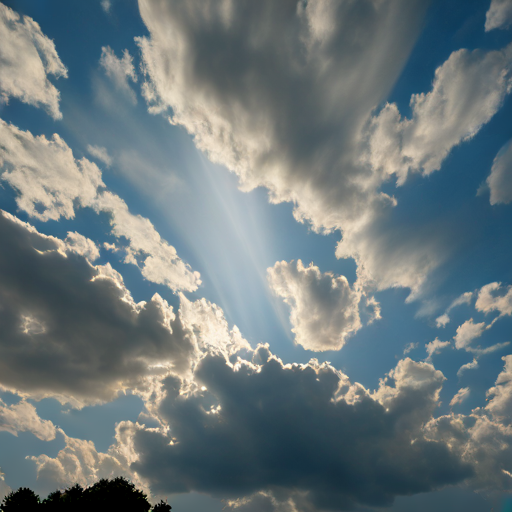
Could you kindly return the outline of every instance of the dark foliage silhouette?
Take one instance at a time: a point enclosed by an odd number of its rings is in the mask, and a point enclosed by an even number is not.
[[[134,512],[149,512],[150,508],[154,512],[169,512],[172,508],[163,501],[155,505],[152,509],[145,493],[136,488],[134,484],[121,476],[111,480],[107,479],[102,479],[86,489],[77,484],[64,491],[57,490],[49,494],[47,498],[41,502],[38,496],[29,488],[21,488],[5,497],[0,507],[2,512],[30,512],[34,511],[49,512],[95,512],[116,510]]]

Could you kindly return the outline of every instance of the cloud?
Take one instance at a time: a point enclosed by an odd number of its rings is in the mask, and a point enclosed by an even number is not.
[[[0,148],[0,167],[3,168],[2,179],[18,192],[16,200],[18,207],[26,212],[31,216],[43,221],[58,220],[61,216],[69,219],[75,216],[75,204],[82,206],[89,206],[96,195],[98,187],[104,187],[101,177],[101,172],[95,164],[84,158],[77,161],[68,145],[55,133],[50,141],[43,135],[34,137],[29,131],[24,131],[0,119],[0,137],[2,141]]]
[[[490,191],[490,203],[493,205],[503,203],[510,203],[512,200],[512,141],[509,141],[498,153],[493,163],[491,172],[486,181]]]
[[[508,46],[504,50],[485,52],[477,50],[471,52],[464,49],[453,52],[447,61],[436,70],[432,91],[426,94],[416,94],[411,97],[412,119],[402,119],[396,104],[388,104],[372,122],[371,153],[371,163],[376,168],[382,168],[388,175],[397,174],[399,184],[404,182],[409,171],[422,172],[425,176],[441,168],[441,164],[454,146],[473,137],[493,116],[501,106],[505,97],[511,91],[512,46]]]
[[[195,291],[201,283],[199,272],[193,270],[179,257],[175,248],[162,239],[149,220],[141,216],[130,213],[127,204],[118,196],[107,191],[96,197],[91,206],[99,213],[104,212],[109,213],[112,230],[112,234],[118,238],[125,238],[129,243],[123,248],[126,254],[124,261],[135,265],[139,267],[143,276],[151,282],[165,285],[174,290]]]
[[[479,338],[486,329],[487,325],[483,322],[475,324],[472,318],[466,321],[461,325],[457,329],[456,334],[454,338],[455,342],[455,346],[458,350],[463,349],[469,351],[471,350],[470,344],[471,344],[473,340]]]
[[[492,0],[490,7],[486,14],[485,30],[489,31],[497,28],[504,29],[508,28],[512,22],[512,0]]]
[[[443,314],[436,318],[436,325],[438,328],[443,327],[443,328],[450,322],[450,318],[448,314],[446,313]]]
[[[487,314],[494,311],[498,311],[501,316],[512,316],[512,286],[501,286],[501,283],[497,282],[493,282],[482,287],[479,292],[475,307],[479,311]]]
[[[428,355],[427,360],[427,361],[431,361],[433,355],[439,354],[443,349],[451,345],[451,341],[440,341],[437,337],[435,340],[426,344],[425,347]]]
[[[420,29],[427,2],[420,1],[304,2],[234,2],[177,4],[151,1],[139,3],[142,18],[151,35],[138,39],[146,78],[142,91],[151,112],[166,115],[172,123],[184,126],[193,137],[197,147],[238,175],[242,190],[248,191],[260,186],[267,187],[271,202],[292,202],[296,220],[310,223],[316,231],[340,230],[343,238],[335,254],[340,258],[356,258],[360,280],[378,288],[409,287],[416,297],[428,274],[441,264],[447,253],[443,230],[431,224],[409,226],[397,225],[390,214],[397,201],[380,188],[392,176],[404,180],[410,166],[427,173],[437,169],[452,147],[473,136],[497,111],[509,89],[512,51],[479,52],[457,51],[438,69],[431,92],[413,96],[413,118],[402,119],[395,105],[389,105],[373,118],[373,112],[383,102],[398,77]],[[392,151],[401,144],[405,153]]]
[[[454,396],[450,402],[450,407],[452,407],[458,404],[460,404],[468,398],[470,394],[470,389],[466,387],[467,388],[461,388]]]
[[[460,378],[465,371],[468,370],[480,368],[479,367],[478,361],[475,357],[472,361],[461,366],[457,372],[457,376]]]
[[[113,399],[120,390],[141,386],[144,378],[160,372],[186,372],[196,354],[188,333],[170,305],[157,294],[148,302],[135,303],[118,273],[108,265],[94,267],[74,249],[69,249],[63,241],[39,234],[36,230],[4,212],[0,217],[1,246],[0,251],[0,323],[2,334],[0,342],[0,385],[35,397],[54,396],[77,405]]]
[[[100,255],[99,251],[96,245],[93,241],[82,235],[77,232],[68,232],[65,242],[68,249],[76,253],[85,257],[91,263],[98,259]]]
[[[0,467],[0,500],[1,500],[11,492],[11,488],[5,483],[5,476],[3,472],[2,472]]]
[[[120,197],[107,191],[102,191],[104,185],[99,168],[87,159],[76,160],[69,146],[55,133],[50,141],[43,136],[34,136],[28,131],[23,131],[12,125],[0,120],[0,135],[2,142],[0,149],[0,171],[4,180],[17,191],[16,201],[19,208],[41,221],[57,220],[61,217],[74,218],[76,207],[92,207],[97,213],[106,212],[111,216],[112,232],[114,236],[126,238],[128,245],[124,247],[126,253],[125,262],[137,265],[146,279],[159,284],[164,284],[174,290],[195,291],[201,283],[200,274],[179,258],[175,248],[162,239],[148,219],[130,213],[127,205]]]
[[[43,34],[38,24],[31,18],[27,16],[22,16],[0,2],[0,39],[2,43],[0,50],[0,60],[3,64],[0,68],[0,96],[2,101],[6,102],[12,97],[31,105],[44,107],[54,119],[61,119],[62,115],[59,108],[60,94],[53,84],[48,79],[48,74],[57,77],[67,77],[67,70],[58,55],[53,41]]]
[[[111,10],[111,0],[101,0],[101,6],[105,13],[109,14]]]
[[[348,378],[327,364],[285,365],[260,345],[252,363],[240,359],[233,368],[222,357],[206,356],[196,368],[195,377],[201,388],[195,393],[181,393],[179,380],[169,378],[164,381],[166,396],[159,404],[159,415],[169,426],[168,433],[140,428],[133,433],[132,444],[139,458],[131,468],[149,482],[153,491],[164,493],[187,492],[193,490],[233,500],[244,498],[249,501],[260,492],[293,503],[297,510],[348,510],[359,504],[377,506],[390,505],[396,495],[425,491],[461,481],[472,474],[471,468],[453,458],[447,445],[425,441],[420,430],[438,405],[438,396],[444,377],[429,364],[402,360],[373,396],[359,384],[351,385]]]
[[[111,48],[108,46],[106,47],[102,47],[102,52],[100,60],[100,65],[104,68],[107,75],[113,82],[117,90],[122,92],[124,94],[134,103],[136,103],[136,98],[135,93],[128,82],[128,78],[133,82],[137,82],[137,77],[133,63],[133,59],[127,49],[124,50],[122,59],[117,58],[115,54]]]
[[[19,431],[23,432],[27,431],[32,433],[38,438],[44,441],[50,441],[54,439],[56,435],[56,428],[51,421],[41,419],[38,415],[35,407],[31,404],[23,400],[16,404],[8,406],[0,399],[0,431],[6,431],[16,436]]]
[[[486,408],[496,419],[509,425],[512,423],[512,355],[509,355],[502,358],[505,362],[504,370],[499,374],[494,387],[493,387],[487,392],[487,396],[490,398]]]
[[[93,442],[69,437],[59,428],[59,433],[64,437],[65,447],[59,451],[55,458],[51,458],[46,455],[32,456],[27,458],[35,462],[38,480],[42,480],[50,486],[61,488],[71,486],[78,483],[84,487],[92,485],[101,478],[111,478],[122,476],[129,479],[139,488],[148,491],[147,483],[139,478],[136,472],[131,471],[129,467],[136,459],[128,443],[124,441],[129,439],[128,434],[136,427],[130,422],[122,421],[116,425],[115,432],[116,443],[111,447],[107,453],[97,452]],[[121,451],[118,447],[123,447]]]
[[[99,160],[103,163],[108,167],[111,167],[113,161],[111,156],[108,153],[107,149],[104,147],[93,145],[87,145],[87,151],[95,158]]]
[[[278,262],[266,271],[270,287],[275,294],[283,298],[286,303],[291,307],[290,318],[296,343],[308,350],[319,351],[342,349],[347,337],[361,329],[361,322],[359,312],[359,303],[362,297],[361,292],[352,289],[345,276],[336,276],[330,272],[321,273],[318,267],[311,264],[304,268],[302,261]]]

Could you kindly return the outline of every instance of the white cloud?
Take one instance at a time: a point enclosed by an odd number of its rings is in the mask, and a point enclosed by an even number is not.
[[[11,492],[11,488],[5,483],[5,477],[4,473],[3,473],[0,468],[0,500],[1,500]]]
[[[446,62],[436,70],[432,91],[426,94],[416,94],[411,97],[412,119],[402,119],[396,104],[388,104],[372,122],[371,153],[370,161],[375,168],[382,168],[388,175],[397,174],[399,183],[403,183],[409,171],[421,171],[425,176],[441,168],[441,164],[453,147],[471,138],[490,120],[500,107],[511,88],[512,45],[503,50],[490,52],[461,50],[454,52]]]
[[[469,397],[470,393],[470,389],[468,387],[459,389],[450,402],[450,406],[452,407],[458,404],[462,403]]]
[[[458,375],[459,379],[466,370],[476,369],[480,367],[476,358],[475,357],[472,361],[461,366],[457,372],[457,377]]]
[[[17,205],[31,216],[43,221],[58,220],[61,216],[69,219],[75,216],[75,205],[89,206],[96,195],[98,187],[104,187],[100,171],[95,164],[84,158],[77,161],[68,145],[55,133],[50,141],[43,135],[34,137],[29,131],[24,131],[0,119],[0,136],[2,143],[0,147],[0,172],[3,171],[1,178],[18,192]]]
[[[347,337],[361,329],[361,322],[359,312],[359,303],[362,297],[361,292],[353,289],[344,276],[336,276],[329,272],[321,273],[318,267],[311,264],[304,268],[302,260],[295,262],[278,262],[266,271],[270,287],[276,295],[281,296],[291,308],[290,319],[292,326],[292,331],[295,335],[295,342],[306,349],[315,351],[338,350],[344,345]]]
[[[24,432],[30,432],[43,441],[50,441],[54,439],[56,434],[56,428],[51,421],[41,419],[38,415],[35,407],[31,404],[23,400],[16,404],[8,406],[0,399],[0,431],[6,431],[16,436],[19,431]]]
[[[483,312],[487,314],[494,311],[498,311],[501,316],[512,316],[512,286],[501,286],[501,283],[497,282],[493,282],[482,287],[479,292],[475,307],[479,311]]]
[[[479,338],[486,329],[486,322],[474,323],[473,319],[471,319],[466,321],[461,325],[457,329],[456,334],[454,338],[455,342],[455,346],[458,350],[463,349],[468,351],[472,350],[471,344],[475,339]]]
[[[436,318],[436,325],[438,328],[443,327],[443,328],[450,322],[450,318],[448,314],[446,313],[444,313],[444,314]]]
[[[417,348],[419,344],[418,342],[414,343],[415,342],[410,342],[412,343],[407,344],[405,348],[404,347],[403,355],[405,355],[411,352]]]
[[[32,456],[27,458],[35,462],[38,479],[43,480],[47,483],[59,488],[68,487],[78,483],[84,487],[90,486],[102,478],[114,478],[120,476],[127,478],[139,488],[149,492],[146,482],[139,477],[136,472],[130,470],[130,464],[135,462],[136,458],[129,445],[131,431],[138,428],[130,422],[122,421],[116,425],[115,433],[116,442],[106,453],[98,452],[95,447],[93,442],[69,437],[63,431],[58,429],[65,442],[65,447],[59,451],[55,458],[51,458],[46,455]]]
[[[512,200],[512,141],[509,141],[498,153],[494,160],[490,174],[486,181],[490,191],[490,203],[493,205],[503,203],[510,203]]]
[[[504,370],[499,374],[494,387],[488,390],[487,394],[490,399],[486,407],[496,419],[503,422],[504,421],[508,424],[512,423],[512,355],[509,355],[502,358],[505,362]]]
[[[97,196],[93,202],[92,206],[96,211],[109,213],[111,217],[112,234],[118,238],[125,238],[129,243],[124,249],[126,253],[124,261],[138,266],[143,276],[151,282],[165,285],[174,290],[195,291],[201,283],[200,274],[180,259],[175,248],[162,239],[149,220],[141,216],[130,213],[127,205],[120,197],[107,191]]]
[[[512,23],[512,0],[492,0],[489,9],[486,14],[485,30],[489,31],[497,28],[504,29],[508,28]]]
[[[43,106],[54,119],[62,118],[59,106],[60,94],[48,79],[48,75],[67,77],[67,70],[59,58],[53,41],[43,34],[38,24],[31,18],[27,16],[21,16],[0,2],[0,39],[2,43],[0,47],[0,94],[1,98],[5,103],[11,96],[33,106]]]
[[[435,340],[426,344],[425,346],[428,356],[426,360],[431,361],[433,355],[439,354],[444,348],[446,348],[451,345],[451,341],[440,341],[437,337]]]
[[[127,49],[124,50],[122,59],[117,58],[115,54],[111,48],[108,46],[106,47],[102,47],[102,54],[100,60],[100,65],[104,68],[107,75],[113,82],[117,90],[127,95],[133,103],[136,103],[136,98],[135,93],[128,82],[128,78],[133,82],[137,82],[137,77],[133,63],[133,59]]]
[[[174,247],[162,239],[148,219],[130,213],[126,204],[121,198],[107,191],[103,192],[99,189],[105,187],[98,166],[86,159],[76,160],[69,146],[56,133],[50,141],[43,136],[34,136],[28,131],[23,131],[12,125],[6,123],[0,119],[0,135],[2,142],[0,149],[0,171],[3,179],[17,191],[16,205],[31,216],[43,221],[58,220],[61,216],[69,219],[74,217],[77,206],[94,208],[98,213],[105,212],[111,215],[112,233],[117,237],[124,237],[128,240],[125,262],[137,265],[146,279],[156,283],[167,285],[174,290],[194,291],[201,283],[200,274],[180,259]]]
[[[111,0],[101,0],[101,6],[104,11],[108,14],[110,13],[111,9]]]
[[[87,145],[87,151],[95,158],[99,160],[104,163],[107,167],[111,166],[113,161],[106,148],[101,146],[93,145]]]
[[[139,6],[150,36],[138,38],[146,79],[142,90],[151,112],[169,114],[171,123],[182,125],[193,135],[197,147],[238,175],[241,188],[247,191],[259,186],[268,188],[271,202],[293,202],[295,219],[309,222],[316,231],[340,230],[343,237],[335,253],[341,258],[356,258],[360,280],[379,289],[408,286],[415,298],[429,273],[444,261],[450,241],[444,227],[431,225],[397,226],[390,215],[396,200],[379,189],[392,174],[403,180],[408,171],[408,158],[415,169],[432,173],[455,145],[473,136],[495,113],[509,90],[512,49],[490,52],[457,51],[437,71],[432,92],[413,96],[413,118],[402,120],[395,105],[386,107],[371,123],[373,110],[381,103],[396,80],[417,36],[427,1],[335,2],[313,1],[293,5],[273,2],[220,2],[215,4],[192,1],[185,5],[148,0]],[[404,154],[392,152],[402,143]]]
[[[98,259],[100,255],[99,251],[96,245],[93,241],[77,232],[68,232],[65,242],[68,249],[76,253],[85,257],[91,263]]]

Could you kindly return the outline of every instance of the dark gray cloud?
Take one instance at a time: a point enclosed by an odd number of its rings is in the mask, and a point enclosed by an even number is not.
[[[0,217],[0,345],[0,385],[36,395],[61,395],[74,398],[79,402],[111,399],[123,387],[137,385],[141,378],[156,372],[151,366],[159,364],[179,372],[187,370],[195,348],[180,320],[164,300],[156,294],[149,302],[135,304],[122,282],[122,277],[108,265],[94,267],[81,255],[60,240],[44,236],[4,212]]]
[[[133,446],[140,459],[131,466],[141,477],[148,479],[153,491],[171,493],[195,490],[230,499],[244,498],[238,505],[248,506],[255,499],[265,509],[274,510],[276,503],[292,503],[299,510],[348,510],[358,505],[382,506],[391,504],[395,496],[424,492],[461,481],[473,474],[472,468],[451,452],[448,444],[425,439],[421,427],[430,420],[438,402],[438,396],[444,377],[429,364],[403,359],[373,396],[358,384],[351,385],[347,377],[326,364],[284,365],[270,354],[267,348],[259,347],[253,359],[261,365],[240,361],[233,369],[222,357],[206,356],[197,367],[195,377],[203,391],[190,395],[180,394],[180,381],[170,377],[163,382],[167,395],[160,405],[159,414],[170,426],[168,434],[140,429],[134,433]]]

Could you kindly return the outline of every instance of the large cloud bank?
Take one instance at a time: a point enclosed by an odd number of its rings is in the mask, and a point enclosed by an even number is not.
[[[336,251],[339,258],[356,258],[361,278],[381,289],[400,285],[418,293],[428,274],[441,264],[446,254],[440,229],[429,225],[411,227],[391,225],[390,213],[397,201],[380,187],[391,178],[402,184],[410,170],[427,174],[437,169],[453,147],[473,136],[493,116],[510,90],[511,48],[489,52],[458,50],[435,73],[432,90],[412,96],[413,116],[403,120],[396,105],[388,105],[380,112],[375,112],[398,77],[417,36],[428,2],[395,0],[348,2],[318,1],[209,2],[193,1],[185,3],[150,0],[139,3],[140,12],[151,36],[138,39],[146,76],[143,91],[151,112],[167,114],[171,122],[186,127],[200,149],[238,175],[243,191],[264,185],[269,191],[271,202],[293,202],[296,219],[309,222],[316,231],[340,230],[343,238]]]

